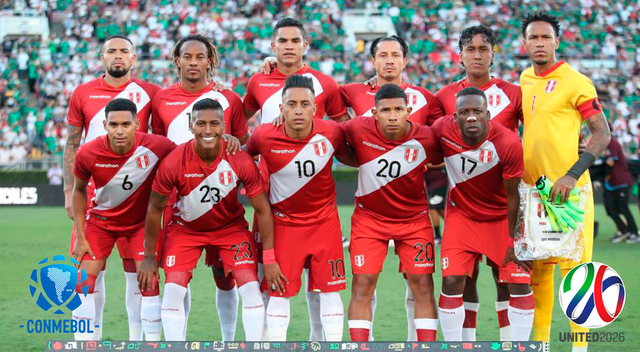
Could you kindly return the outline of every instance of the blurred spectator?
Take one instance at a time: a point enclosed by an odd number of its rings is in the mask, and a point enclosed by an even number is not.
[[[57,162],[53,164],[53,166],[48,170],[47,175],[48,180],[49,178],[49,184],[52,185],[62,185],[63,171]]]

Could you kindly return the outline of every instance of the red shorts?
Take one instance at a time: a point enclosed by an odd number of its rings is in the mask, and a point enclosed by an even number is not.
[[[116,242],[118,243],[118,250],[126,252],[129,258],[141,262],[144,258],[144,243],[145,233],[143,224],[137,228],[124,230],[113,227],[104,226],[98,221],[91,217],[85,223],[85,236],[88,241],[93,252],[97,260],[106,260],[110,255]],[[92,260],[89,254],[85,254],[82,260]]]
[[[421,220],[409,222],[388,223],[375,218],[361,211],[356,207],[352,220],[350,245],[349,249],[353,274],[378,274],[382,271],[383,263],[387,253],[389,241],[394,239],[395,245],[395,252],[399,257],[401,264],[401,270],[409,274],[432,274],[435,270],[434,232],[430,221]]]
[[[222,266],[227,274],[233,271],[247,269],[256,270],[256,263],[255,246],[252,236],[245,226],[241,222],[219,230],[201,234],[195,234],[184,231],[183,227],[175,223],[170,225],[166,234],[165,244],[162,261],[165,272],[192,271],[196,266],[204,247],[210,247],[218,253],[222,261]]]
[[[309,291],[334,292],[346,289],[346,277],[340,220],[337,211],[333,215],[315,224],[304,226],[292,226],[275,221],[275,253],[276,259],[282,272],[289,282],[285,284],[286,292],[281,296],[275,291],[269,292],[269,296],[286,297],[295,297],[301,289],[301,275],[307,261],[309,265]],[[267,290],[267,283],[263,279],[261,291]]]
[[[479,255],[485,255],[487,259],[495,263],[502,263],[508,249],[513,243],[508,232],[508,218],[495,221],[476,221],[469,218],[453,206],[447,210],[441,250],[441,260],[443,276],[461,275],[472,276],[474,266]],[[510,261],[507,265],[499,265],[499,278],[502,283],[530,284],[531,274]]]

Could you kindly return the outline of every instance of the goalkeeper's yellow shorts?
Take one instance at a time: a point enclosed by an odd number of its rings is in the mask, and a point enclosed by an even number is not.
[[[579,262],[564,258],[552,257],[542,260],[535,260],[533,264],[533,270],[543,268],[547,265],[554,265],[558,264],[561,270],[564,269],[570,269],[581,263],[590,262],[592,261],[594,227],[594,206],[593,195],[585,199],[584,229],[582,233],[584,240],[584,249],[581,261]]]

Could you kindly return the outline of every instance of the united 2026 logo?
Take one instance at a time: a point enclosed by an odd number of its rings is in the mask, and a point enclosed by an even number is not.
[[[46,258],[39,262],[37,268],[32,271],[31,276],[30,292],[32,297],[37,297],[37,305],[45,311],[49,311],[53,308],[56,309],[54,314],[62,314],[69,313],[62,310],[65,308],[71,311],[80,306],[81,302],[79,294],[76,294],[76,287],[80,286],[85,297],[88,294],[87,275],[84,270],[80,270],[80,276],[78,270],[74,265],[80,265],[77,261],[72,258],[67,259],[62,255],[55,255],[52,259]]]
[[[594,262],[580,264],[575,267],[566,275],[561,284],[559,295],[559,300],[565,315],[574,323],[585,328],[600,328],[606,326],[617,318],[623,309],[625,300],[625,288],[622,280],[615,270],[605,264]]]

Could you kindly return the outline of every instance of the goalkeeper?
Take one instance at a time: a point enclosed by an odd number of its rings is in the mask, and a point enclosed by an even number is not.
[[[556,17],[543,12],[535,12],[527,16],[522,23],[524,46],[533,64],[522,73],[520,79],[524,123],[523,140],[525,171],[522,179],[532,186],[543,174],[555,183],[549,193],[549,198],[554,201],[559,195],[561,203],[566,202],[575,187],[590,183],[590,178],[587,170],[607,146],[610,139],[610,132],[593,84],[589,78],[583,75],[563,61],[558,61],[555,54],[559,44],[560,25]],[[578,263],[562,258],[550,258],[546,260],[534,261],[532,280],[535,302],[535,313],[533,331],[533,340],[549,341],[551,320],[554,298],[554,267],[558,263],[563,276]],[[592,260],[594,211],[592,196],[588,196],[584,208],[584,227],[583,232],[585,247],[581,263]],[[578,146],[580,129],[584,120],[593,135],[583,154],[578,158]],[[587,342],[583,340],[573,342],[573,351],[587,351]],[[572,332],[585,332],[589,330],[572,324]]]

